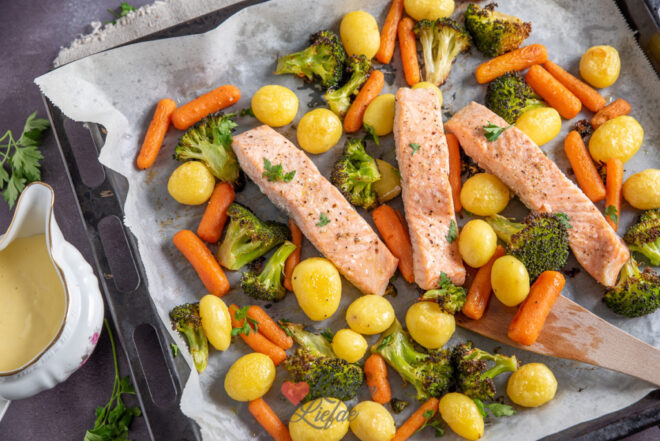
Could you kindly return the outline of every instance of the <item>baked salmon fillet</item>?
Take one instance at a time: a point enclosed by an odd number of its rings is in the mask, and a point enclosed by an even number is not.
[[[402,195],[413,251],[413,265],[415,281],[422,289],[431,289],[436,287],[442,273],[446,274],[454,284],[460,285],[464,284],[466,273],[458,249],[457,233],[449,242],[450,228],[457,232],[452,194],[448,176],[449,172],[448,148],[444,135],[441,110],[435,90],[429,89],[416,89],[402,88],[397,91],[394,130],[397,159],[401,176]]]
[[[446,124],[445,128],[457,137],[463,150],[484,169],[500,178],[520,199],[531,210],[542,212],[566,213],[570,217],[569,243],[574,255],[587,272],[600,283],[606,286],[614,286],[621,267],[629,258],[629,251],[622,240],[607,223],[604,217],[578,186],[565,176],[561,171],[526,134],[514,127],[508,128],[494,141],[490,142],[485,139],[483,127],[491,123],[501,127],[509,126],[504,120],[484,106],[473,102],[457,112]]]
[[[234,136],[232,147],[244,172],[257,184],[262,192],[279,208],[288,214],[318,251],[331,261],[343,276],[365,294],[383,295],[390,280],[396,270],[398,261],[369,225],[355,210],[334,185],[322,176],[317,168],[304,152],[269,126],[264,125]],[[289,183],[280,179],[273,183],[263,176],[265,159],[275,166],[281,164],[285,173],[295,171],[295,175]]]

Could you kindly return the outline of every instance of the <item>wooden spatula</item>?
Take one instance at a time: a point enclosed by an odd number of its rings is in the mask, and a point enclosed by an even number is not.
[[[460,326],[500,342],[536,353],[583,362],[627,374],[660,386],[660,351],[612,325],[565,297],[560,296],[551,310],[541,334],[536,342],[530,346],[519,345],[507,337],[508,328],[517,308],[506,307],[495,298],[491,298],[486,312],[481,320],[472,320],[460,314],[456,314],[456,322]]]

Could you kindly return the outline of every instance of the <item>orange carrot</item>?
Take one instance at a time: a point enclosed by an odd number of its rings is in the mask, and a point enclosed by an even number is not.
[[[288,428],[283,423],[267,403],[261,398],[249,402],[248,409],[253,416],[275,441],[292,441]]]
[[[230,289],[229,283],[220,265],[206,245],[190,230],[181,230],[172,238],[175,245],[192,265],[196,271],[209,293],[213,294],[220,297],[226,294]]]
[[[145,169],[150,167],[154,163],[161,148],[164,137],[170,125],[172,115],[176,108],[176,103],[168,97],[159,101],[147,131],[139,154],[137,160],[137,165],[139,169]]]
[[[606,191],[605,186],[591,157],[580,135],[577,131],[571,131],[565,139],[564,148],[579,185],[582,190],[592,202],[597,202],[605,198]]]
[[[581,101],[584,106],[593,112],[597,112],[606,105],[606,100],[594,89],[556,64],[549,60],[543,65],[549,73],[569,90]]]
[[[285,263],[284,274],[285,274],[284,285],[287,290],[293,291],[292,284],[292,277],[293,271],[300,261],[302,242],[302,232],[293,221],[294,220],[289,219],[289,228],[291,232],[292,242],[297,248],[288,257]]]
[[[185,130],[206,116],[230,106],[239,101],[240,97],[240,92],[238,88],[232,85],[224,85],[208,92],[178,108],[174,112],[172,116],[172,122],[175,127],[180,130]]]
[[[626,100],[622,99],[617,99],[608,105],[599,110],[591,119],[591,124],[595,130],[596,129],[607,121],[616,117],[629,114],[631,110],[631,106]]]
[[[461,181],[461,159],[459,143],[455,135],[448,133],[445,135],[447,141],[449,157],[449,181],[451,186],[454,209],[456,213],[461,212],[462,206],[460,201]]]
[[[255,332],[251,326],[248,334],[242,333],[239,334],[243,341],[255,351],[262,353],[270,357],[277,367],[286,358],[286,354],[284,350],[268,339],[260,332]],[[240,309],[236,305],[232,304],[229,308],[233,328],[243,328],[245,319],[238,319],[236,316]]]
[[[567,119],[572,119],[580,112],[582,105],[579,99],[569,90],[549,73],[541,65],[532,65],[525,77],[526,82],[531,86],[533,90],[541,96],[549,105],[557,110],[561,116]]]
[[[379,49],[375,56],[378,61],[383,64],[388,64],[391,60],[394,52],[397,30],[400,21],[401,21],[403,14],[404,4],[403,0],[393,0],[391,6],[384,23],[381,33],[381,39]]]
[[[231,184],[222,182],[216,185],[201,220],[196,234],[203,240],[209,243],[215,243],[219,241],[227,218],[227,210],[230,204],[234,201],[235,195],[234,189]]]
[[[413,29],[415,23],[410,17],[405,17],[399,22],[398,29],[398,36],[401,53],[402,64],[406,81],[409,86],[412,86],[416,84],[420,81],[420,69],[417,54],[416,41]]]
[[[606,182],[605,213],[606,220],[611,227],[617,232],[620,213],[623,179],[623,164],[621,160],[617,158],[611,158],[606,163]]]
[[[384,84],[384,76],[382,72],[378,70],[374,70],[360,90],[345,116],[344,121],[344,130],[348,133],[353,133],[359,130],[362,126],[364,113],[369,103],[378,96],[382,89]]]
[[[372,215],[373,220],[378,230],[392,254],[399,259],[398,267],[405,280],[410,283],[414,283],[413,261],[412,254],[412,247],[408,231],[404,226],[399,217],[394,209],[387,205],[383,204],[373,210]]]
[[[364,373],[366,378],[366,382],[372,397],[373,401],[382,404],[390,402],[391,398],[391,392],[390,385],[388,380],[386,363],[382,356],[378,354],[371,354],[365,362],[364,367]]]
[[[486,264],[479,268],[469,288],[466,301],[462,308],[462,313],[469,318],[476,320],[481,319],[486,309],[492,292],[491,281],[491,272],[494,262],[500,257],[504,256],[505,252],[504,248],[498,245],[493,256]]]
[[[258,331],[275,344],[285,350],[290,349],[293,345],[293,340],[263,309],[255,305],[253,305],[248,308],[247,315],[257,322],[258,322]]]
[[[513,319],[509,327],[508,333],[508,337],[519,344],[526,345],[531,345],[538,339],[550,310],[559,296],[565,284],[565,278],[560,272],[552,271],[544,271],[537,279],[530,288],[530,293],[520,306]]]
[[[546,47],[540,44],[534,44],[511,51],[487,61],[478,66],[475,72],[476,79],[481,85],[489,82],[509,71],[518,71],[523,70],[533,65],[541,64],[547,61],[547,51]]]
[[[425,415],[428,411],[432,412],[433,417],[438,410],[439,399],[435,398],[431,398],[425,402],[397,429],[395,434],[391,441],[406,441],[412,436],[430,419]]]

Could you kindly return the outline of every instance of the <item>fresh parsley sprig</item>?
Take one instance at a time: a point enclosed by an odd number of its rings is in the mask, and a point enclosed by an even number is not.
[[[492,142],[497,140],[498,138],[504,131],[513,126],[513,124],[505,127],[501,127],[496,125],[489,121],[487,126],[483,126],[484,134],[488,142]]]
[[[264,157],[263,159],[264,169],[262,176],[267,178],[268,181],[271,182],[283,181],[288,183],[295,177],[296,171],[294,170],[287,173],[284,173],[282,164],[273,165],[268,159]]]
[[[492,413],[494,417],[510,416],[516,413],[512,406],[495,402],[487,404],[484,404],[480,399],[474,398],[473,400],[477,406],[479,411],[483,417],[487,417],[488,415],[487,409]]]
[[[409,143],[409,147],[411,148],[411,156],[412,156],[419,150],[421,146],[417,143]]]
[[[332,343],[334,336],[334,334],[330,328],[326,328],[320,332],[320,334],[328,343]]]
[[[446,240],[450,243],[454,242],[457,239],[458,235],[458,231],[456,222],[452,219],[449,226],[448,232],[446,236]]]
[[[372,139],[377,146],[380,146],[380,143],[379,138],[375,131],[374,127],[370,125],[365,123],[363,126],[366,132],[365,140]]]
[[[250,305],[246,305],[236,311],[235,316],[235,320],[241,320],[245,319],[242,326],[233,328],[232,327],[231,336],[236,336],[241,334],[248,335],[252,332],[257,333],[258,331],[258,321],[248,316],[247,313]]]
[[[424,424],[418,429],[413,433],[415,434],[419,432],[423,429],[428,426],[435,428],[435,437],[440,437],[444,436],[444,430],[442,426],[442,423],[440,419],[433,417],[436,415],[436,411],[430,409],[425,411],[423,415],[425,419]]]
[[[618,223],[619,216],[618,215],[618,211],[616,207],[612,205],[609,205],[605,207],[605,215],[611,219],[615,224]]]
[[[320,215],[319,220],[320,221],[316,223],[316,226],[321,227],[325,226],[330,223],[330,220],[325,213],[322,212]]]
[[[126,2],[122,2],[119,7],[119,12],[109,9],[106,10],[111,13],[115,18],[115,20],[105,22],[106,25],[111,24],[116,24],[117,19],[121,18],[127,15],[132,11],[134,11],[137,9],[135,7]]]

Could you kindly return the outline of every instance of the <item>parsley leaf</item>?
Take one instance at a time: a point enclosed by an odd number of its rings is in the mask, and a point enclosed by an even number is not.
[[[415,143],[410,143],[409,146],[411,149],[412,150],[411,155],[412,156],[418,151],[421,146],[419,144]]]
[[[474,401],[479,412],[482,416],[482,417],[486,417],[488,414],[486,410],[485,409],[484,404],[480,399],[474,398],[473,397],[473,401]]]
[[[483,126],[484,134],[488,142],[496,141],[501,134],[507,129],[513,126],[513,124],[506,127],[500,127],[488,121],[488,125]]]
[[[255,115],[251,107],[247,107],[247,108],[242,109],[239,114],[240,117],[248,116],[255,117]]]
[[[291,323],[289,320],[285,319],[281,319],[277,322],[280,327],[286,334],[286,335],[291,337],[292,335],[291,331],[288,328],[285,324],[290,323]]]
[[[443,271],[442,273],[441,271],[440,277],[438,283],[438,288],[446,288],[452,285],[453,285],[447,274]]]
[[[175,343],[171,342],[170,345],[174,359],[175,358],[178,356],[179,349],[178,347]]]
[[[373,140],[376,145],[380,146],[379,138],[375,131],[374,127],[368,124],[363,124],[363,126],[367,134],[365,138],[365,140],[369,139]]]
[[[415,434],[419,432],[423,429],[428,426],[435,428],[435,437],[442,437],[444,434],[444,430],[441,426],[442,422],[434,417],[436,413],[434,410],[430,409],[422,413],[425,420],[424,424],[418,429],[413,433]]]
[[[383,339],[381,343],[377,348],[377,351],[380,350],[385,347],[389,344],[393,337],[392,335],[389,335],[384,338]]]
[[[330,223],[330,221],[327,217],[325,213],[321,213],[320,215],[319,222],[315,226],[322,227]]]
[[[567,230],[572,228],[572,226],[570,223],[570,218],[566,213],[560,212],[559,213],[555,213],[555,216],[563,223]]]
[[[610,218],[614,223],[618,223],[618,211],[615,206],[611,205],[609,205],[605,208],[605,212],[606,216]]]
[[[111,13],[116,19],[112,21],[109,21],[105,23],[106,25],[112,23],[113,25],[116,24],[116,20],[125,16],[132,11],[134,11],[137,9],[135,7],[126,2],[122,2],[119,7],[119,12],[114,11],[116,10],[107,9],[107,11]]]
[[[328,343],[332,343],[333,337],[334,339],[334,334],[329,328],[325,328],[320,334]]]
[[[231,336],[236,336],[240,334],[248,335],[252,332],[257,333],[258,331],[258,321],[255,320],[247,315],[249,305],[247,305],[242,307],[235,312],[234,316],[236,320],[241,320],[245,319],[241,327],[234,327],[231,332]]]
[[[283,168],[281,164],[273,165],[268,159],[264,157],[263,159],[264,169],[262,176],[267,178],[268,181],[271,182],[283,181],[288,183],[295,177],[296,171],[294,170],[289,172],[285,174],[283,171]]]
[[[494,417],[510,416],[516,413],[512,406],[495,402],[484,406],[490,410]]]
[[[448,233],[446,236],[446,240],[450,243],[454,242],[457,238],[458,234],[457,226],[456,222],[452,219],[450,223]]]

